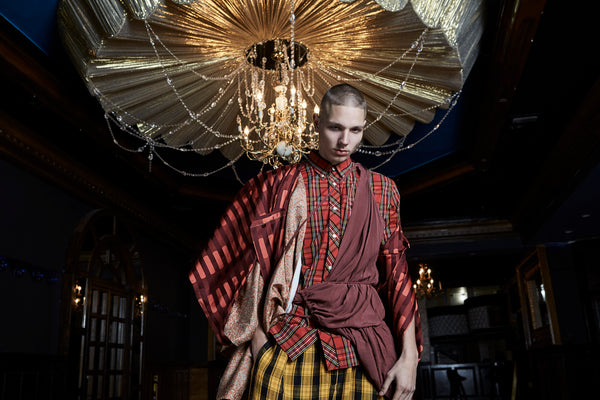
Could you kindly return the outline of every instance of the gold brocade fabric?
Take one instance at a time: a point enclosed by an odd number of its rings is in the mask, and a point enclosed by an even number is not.
[[[241,291],[231,310],[224,328],[224,335],[233,343],[228,351],[229,355],[228,365],[223,372],[218,388],[217,399],[238,400],[242,398],[250,379],[253,359],[250,349],[250,343],[258,325],[266,332],[273,326],[278,316],[285,312],[286,305],[291,295],[290,289],[297,260],[302,257],[304,229],[296,235],[296,231],[301,226],[307,215],[306,191],[303,180],[300,175],[291,196],[286,218],[284,243],[293,241],[293,245],[283,254],[266,283],[262,279],[259,266],[255,265],[254,269],[248,278],[248,282]]]
[[[290,3],[286,0],[61,0],[57,16],[63,42],[86,85],[106,112],[116,116],[120,124],[133,127],[144,136],[167,147],[204,154],[219,149],[230,161],[241,154],[236,118],[240,111],[238,97],[243,96],[253,66],[248,62],[246,52],[255,44],[278,38],[290,38]],[[369,107],[365,137],[370,144],[381,145],[393,135],[407,136],[416,122],[430,122],[437,108],[446,108],[452,95],[460,90],[477,56],[484,21],[482,0],[336,0],[295,0],[295,41],[308,48],[308,60],[294,72],[313,90],[306,93],[310,111],[317,104],[328,87],[345,81],[359,88],[366,96]],[[274,98],[267,94],[266,103],[271,104]]]

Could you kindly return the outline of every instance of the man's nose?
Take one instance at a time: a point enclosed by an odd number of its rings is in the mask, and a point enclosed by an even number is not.
[[[348,130],[342,130],[338,138],[339,145],[340,144],[347,145],[349,142],[349,134]]]

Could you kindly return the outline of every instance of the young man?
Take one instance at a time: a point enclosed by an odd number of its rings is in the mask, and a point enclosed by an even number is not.
[[[229,351],[231,358],[220,385],[218,399],[240,399],[247,389],[250,399],[377,398],[384,395],[395,400],[412,398],[415,387],[417,365],[422,348],[419,316],[404,253],[408,243],[401,230],[399,208],[400,197],[393,181],[350,160],[362,139],[367,107],[363,95],[349,84],[331,87],[321,102],[320,114],[314,116],[315,129],[319,132],[319,149],[301,162],[261,174],[246,184],[222,219],[221,224],[190,274],[192,285],[216,335]]]

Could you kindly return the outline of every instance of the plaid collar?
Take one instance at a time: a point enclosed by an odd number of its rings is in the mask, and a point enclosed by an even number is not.
[[[316,168],[318,172],[323,173],[329,173],[334,171],[338,173],[340,177],[344,177],[352,168],[354,164],[350,158],[347,159],[341,163],[333,165],[328,161],[321,157],[318,151],[314,150],[309,153],[308,160],[311,165]]]

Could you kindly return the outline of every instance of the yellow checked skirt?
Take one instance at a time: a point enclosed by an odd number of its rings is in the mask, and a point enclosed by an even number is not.
[[[259,351],[253,367],[249,391],[249,400],[309,400],[329,400],[333,399],[346,400],[384,399],[377,395],[377,390],[363,373],[360,367],[329,371],[327,370],[317,343],[313,344],[302,354],[294,360],[290,360],[285,352],[276,344],[269,342]]]

